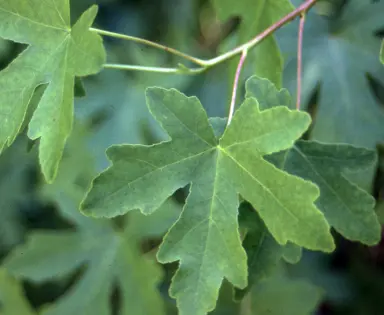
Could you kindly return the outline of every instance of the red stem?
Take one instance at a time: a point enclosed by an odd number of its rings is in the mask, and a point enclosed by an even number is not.
[[[232,96],[229,113],[227,124],[228,125],[229,125],[233,117],[235,106],[237,92],[239,80],[242,68],[247,55],[247,51],[245,48],[242,52],[236,71],[233,87]]]
[[[298,42],[297,63],[297,96],[296,109],[300,111],[301,101],[302,81],[302,54],[303,40],[303,36],[305,20],[305,13],[303,13],[300,18],[299,28],[298,37]]]

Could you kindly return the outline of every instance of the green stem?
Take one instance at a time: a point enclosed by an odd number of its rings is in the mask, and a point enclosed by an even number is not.
[[[234,114],[235,110],[236,98],[239,81],[240,76],[243,65],[247,56],[247,49],[243,50],[237,67],[234,80],[233,87],[232,95],[229,113],[228,117],[227,126],[230,124]]]
[[[137,37],[122,34],[103,30],[95,28],[90,28],[91,31],[98,33],[98,34],[116,38],[127,40],[146,45],[168,52],[185,59],[190,61],[198,65],[202,66],[206,66],[204,61],[198,58],[189,55],[175,49],[147,40]]]
[[[126,70],[134,70],[167,73],[195,74],[200,73],[241,53],[244,51],[248,51],[251,49],[284,25],[301,15],[306,13],[310,8],[316,4],[317,0],[307,0],[301,4],[301,5],[265,30],[249,41],[223,54],[208,60],[199,59],[172,48],[147,40],[136,37],[102,30],[94,28],[90,28],[90,30],[103,35],[127,40],[151,46],[183,58],[201,66],[201,68],[192,69],[184,67],[183,69],[175,68],[167,68],[149,67],[125,65],[114,64],[112,65],[105,65],[105,68],[110,68]]]
[[[195,74],[203,72],[206,68],[186,68],[185,70],[180,68],[174,68],[156,67],[152,67],[135,65],[113,64],[104,64],[103,68],[109,69],[130,70],[140,71],[145,72],[159,73],[174,74]]]

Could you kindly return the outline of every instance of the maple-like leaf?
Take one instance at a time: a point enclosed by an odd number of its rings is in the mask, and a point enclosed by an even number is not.
[[[359,146],[374,148],[377,143],[384,141],[384,130],[382,126],[384,119],[384,111],[373,94],[366,75],[367,73],[384,83],[384,68],[380,66],[377,54],[380,48],[380,39],[374,33],[384,28],[384,21],[383,17],[384,1],[372,1],[350,0],[344,7],[340,16],[323,17],[316,13],[316,7],[307,14],[304,35],[302,89],[303,103],[308,103],[315,90],[319,86],[320,90],[311,138],[319,141],[337,143],[348,143]],[[281,29],[278,38],[284,53],[286,53],[288,62],[285,73],[286,84],[294,96],[296,88],[297,69],[296,65],[297,45],[297,23],[293,22]],[[294,0],[295,5],[302,1]]]
[[[375,202],[374,198],[347,178],[348,173],[360,172],[370,168],[376,164],[377,158],[375,151],[344,144],[330,144],[299,140],[290,150],[268,158],[277,166],[293,174],[317,184],[320,189],[321,194],[316,204],[324,214],[328,222],[340,233],[348,239],[361,242],[368,245],[375,245],[381,238],[381,228],[374,210]],[[265,109],[280,105],[293,106],[288,93],[285,89],[279,90],[268,80],[252,77],[246,83],[247,97],[253,97],[262,100],[261,104]]]
[[[91,229],[91,224],[87,224],[87,229],[76,232],[34,232],[30,233],[26,244],[18,247],[5,259],[4,266],[12,275],[38,283],[65,276],[82,265],[87,265],[87,269],[78,282],[55,303],[44,307],[43,315],[64,315],[79,312],[85,315],[92,314],[111,315],[109,300],[113,285],[118,284],[121,290],[122,298],[122,314],[162,314],[163,305],[160,296],[156,291],[156,286],[160,279],[159,269],[154,262],[143,257],[135,243],[136,239],[127,235],[116,233],[108,223],[102,224],[95,223]]]
[[[37,314],[33,310],[24,296],[22,286],[17,280],[10,276],[5,269],[0,269],[0,314],[5,315],[33,315]]]
[[[309,249],[331,251],[335,248],[328,224],[321,213],[313,204],[319,193],[316,186],[297,177],[291,176],[264,160],[262,156],[290,148],[293,143],[308,127],[310,120],[307,114],[282,107],[260,112],[256,99],[247,99],[237,112],[221,138],[217,139],[200,102],[194,97],[188,97],[173,89],[149,88],[147,92],[147,104],[152,114],[173,140],[151,146],[137,145],[122,145],[109,148],[107,154],[113,165],[94,180],[90,191],[82,205],[83,213],[97,217],[113,217],[138,208],[145,214],[152,213],[177,189],[191,183],[190,192],[179,220],[175,223],[166,236],[158,254],[158,259],[164,263],[180,260],[180,267],[175,276],[171,288],[171,295],[177,298],[181,314],[204,314],[214,308],[220,286],[224,277],[241,289],[247,285],[246,258],[240,242],[237,219],[238,193],[253,205],[279,244],[285,244],[290,241]]]
[[[11,144],[21,129],[31,99],[36,88],[41,85],[47,85],[29,124],[28,136],[32,139],[40,138],[40,145],[39,158],[44,176],[49,182],[54,179],[66,140],[72,130],[75,77],[79,77],[97,73],[101,68],[105,60],[105,53],[102,42],[101,37],[89,30],[97,12],[97,7],[93,6],[81,16],[79,20],[72,26],[70,22],[69,0],[53,0],[49,1],[33,0],[0,0],[0,37],[29,45],[22,53],[0,73],[0,151],[6,146]]]
[[[216,9],[219,18],[224,21],[231,17],[240,17],[240,26],[238,31],[237,44],[242,44],[259,34],[294,9],[289,0],[245,0],[237,2],[234,6],[233,1],[227,0],[212,0]],[[269,36],[249,52],[244,69],[251,68],[253,74],[270,79],[270,80],[280,87],[282,78],[283,61],[277,44],[274,36]]]
[[[316,201],[316,205],[322,210],[328,222],[341,234],[346,238],[351,240],[360,242],[371,246],[377,244],[381,238],[381,227],[374,209],[375,205],[375,199],[364,190],[360,188],[349,180],[345,175],[350,171],[355,172],[367,169],[377,161],[375,152],[364,148],[358,148],[350,145],[342,144],[326,144],[313,141],[298,141],[294,146],[287,154],[285,161],[284,170],[290,173],[311,181],[315,183],[319,186],[321,193],[320,198]]]
[[[122,303],[120,309],[120,314],[125,315],[131,314],[144,315],[164,315],[164,305],[157,288],[162,276],[161,270],[154,259],[144,257],[139,246],[143,237],[131,226],[138,220],[123,225],[121,230],[117,230],[111,221],[90,219],[84,216],[77,209],[87,185],[94,174],[93,163],[84,143],[86,133],[82,125],[76,125],[66,148],[70,154],[65,155],[61,164],[58,175],[54,183],[44,185],[41,192],[42,198],[56,203],[60,208],[62,216],[74,225],[75,229],[58,231],[46,231],[32,232],[28,235],[26,243],[17,247],[6,258],[3,265],[9,273],[17,277],[39,283],[68,276],[79,268],[85,266],[84,271],[77,282],[56,301],[50,305],[43,306],[42,315],[65,315],[78,313],[84,315],[112,315],[110,297],[116,284],[119,289]],[[140,225],[144,230],[148,230],[147,222],[141,220]]]

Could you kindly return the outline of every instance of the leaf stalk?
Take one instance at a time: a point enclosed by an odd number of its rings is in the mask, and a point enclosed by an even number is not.
[[[176,74],[196,74],[204,72],[210,68],[230,59],[239,54],[243,54],[244,51],[249,51],[262,41],[284,25],[293,20],[299,16],[303,16],[310,8],[316,4],[317,0],[306,0],[294,10],[269,27],[249,41],[219,56],[206,60],[198,58],[192,56],[170,47],[147,40],[141,38],[103,30],[95,28],[90,28],[90,30],[101,35],[113,37],[138,43],[150,46],[167,52],[180,57],[193,63],[201,67],[198,68],[189,68],[184,66],[177,68],[149,67],[133,65],[115,64],[106,64],[104,68],[141,71],[150,72]]]

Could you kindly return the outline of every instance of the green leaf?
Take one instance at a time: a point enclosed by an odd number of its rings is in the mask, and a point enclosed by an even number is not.
[[[374,198],[345,177],[350,173],[362,172],[373,167],[377,161],[377,157],[375,151],[344,144],[329,144],[299,140],[289,151],[268,157],[276,166],[285,170],[291,174],[298,176],[317,184],[321,192],[316,204],[324,214],[328,222],[340,233],[348,239],[370,245],[376,244],[381,239],[381,228],[374,210],[375,202]],[[291,101],[285,89],[279,91],[270,81],[253,77],[246,82],[247,96],[260,99],[265,109],[280,105],[291,106]]]
[[[384,41],[383,39],[380,51],[380,60],[384,65]]]
[[[325,144],[312,141],[298,141],[292,149],[288,152],[284,169],[290,173],[311,181],[317,184],[320,188],[321,194],[316,204],[324,214],[328,222],[341,234],[346,238],[355,241],[359,241],[368,245],[375,245],[381,240],[381,228],[374,210],[375,204],[375,199],[365,191],[349,181],[345,175],[347,171],[357,172],[368,168],[375,163],[377,159],[374,151],[343,144],[334,145],[332,144]]]
[[[329,252],[335,248],[327,223],[321,213],[313,204],[319,194],[317,186],[279,170],[263,159],[264,155],[288,149],[293,143],[308,127],[310,120],[308,114],[288,110],[285,106],[260,112],[256,99],[248,99],[239,109],[222,137],[217,141],[201,103],[194,97],[188,97],[173,89],[149,88],[147,92],[147,104],[152,113],[173,140],[151,146],[135,145],[113,146],[106,151],[113,165],[94,180],[88,195],[82,204],[83,213],[97,217],[113,217],[138,208],[145,214],[152,213],[177,189],[191,183],[190,192],[181,216],[166,236],[158,254],[158,259],[164,263],[180,260],[180,267],[172,282],[171,295],[177,298],[181,314],[205,314],[214,308],[221,282],[224,277],[241,289],[246,286],[246,257],[240,241],[237,219],[238,194],[248,200],[257,211],[276,240],[282,245],[290,241],[307,248]]]
[[[242,203],[240,207],[240,222],[244,222],[248,227],[246,236],[243,242],[243,246],[247,253],[248,275],[248,286],[244,289],[235,289],[235,299],[240,300],[249,292],[253,285],[270,276],[275,270],[277,263],[280,261],[284,247],[278,244],[270,233],[261,219],[251,206],[247,203]]]
[[[65,315],[77,313],[87,315],[97,314],[104,315],[111,315],[110,297],[115,284],[119,287],[122,298],[120,314],[125,315],[133,314],[144,315],[164,315],[163,303],[157,288],[163,274],[154,259],[144,257],[139,248],[141,234],[137,234],[131,224],[125,225],[121,231],[116,229],[112,221],[96,220],[81,215],[77,209],[87,185],[95,171],[91,172],[93,164],[85,145],[85,138],[87,134],[82,125],[76,124],[68,144],[57,178],[53,184],[44,185],[41,194],[50,202],[54,202],[60,206],[62,215],[69,221],[74,223],[76,229],[61,231],[49,231],[33,232],[28,235],[27,243],[18,247],[4,260],[4,266],[12,275],[40,283],[69,276],[79,267],[86,266],[85,270],[77,282],[72,285],[70,289],[53,304],[44,306],[42,315]],[[141,226],[147,231],[149,227],[142,221]]]
[[[377,143],[384,141],[384,129],[382,125],[384,118],[384,111],[373,94],[366,75],[367,73],[384,83],[384,70],[377,57],[381,41],[374,33],[384,28],[384,21],[383,17],[384,1],[372,1],[350,0],[345,6],[340,16],[328,16],[324,17],[317,14],[315,8],[307,14],[304,36],[302,86],[302,94],[303,104],[308,104],[315,90],[320,87],[313,129],[311,133],[311,138],[322,142],[341,143],[348,143],[358,146],[374,148]],[[283,51],[288,55],[285,75],[286,85],[295,96],[297,71],[296,61],[297,51],[297,23],[292,22],[279,31],[279,41]],[[300,0],[294,0],[294,4],[301,4]]]
[[[0,90],[1,98],[0,109],[1,123],[2,127],[0,133],[0,150],[12,143],[19,132],[24,120],[31,99],[36,88],[44,84],[48,85],[35,111],[29,124],[28,136],[32,139],[40,138],[40,145],[39,158],[43,173],[48,182],[52,181],[55,177],[64,146],[72,128],[75,77],[79,77],[97,73],[101,68],[105,60],[105,53],[100,36],[88,30],[97,14],[97,7],[93,6],[81,16],[72,28],[70,22],[69,2],[65,0],[52,0],[49,4],[45,1],[37,0],[26,1],[22,0],[0,0],[0,37],[29,45],[7,68],[0,73]]]
[[[23,291],[22,286],[3,269],[0,269],[0,313],[3,315],[32,315],[36,314],[31,307],[25,297]]]
[[[18,247],[5,259],[4,266],[12,275],[37,282],[41,282],[67,275],[75,268],[87,263],[87,271],[72,289],[61,297],[58,302],[45,308],[43,314],[55,315],[60,314],[72,314],[76,312],[83,314],[110,314],[109,298],[112,287],[115,282],[121,287],[123,297],[122,314],[162,314],[162,302],[156,290],[156,286],[160,279],[159,271],[153,261],[143,258],[135,243],[135,238],[131,238],[115,232],[107,224],[97,227],[93,230],[74,232],[35,232],[30,234],[26,244]]]
[[[287,245],[283,247],[283,251],[282,255],[285,260],[286,261],[291,264],[295,264],[299,262],[302,256],[302,248],[294,244],[290,243],[287,244]]]
[[[243,246],[247,253],[248,275],[248,284],[246,288],[242,289],[235,289],[235,300],[241,300],[250,291],[253,286],[258,284],[262,280],[268,278],[276,272],[278,264],[283,257],[288,263],[295,264],[301,259],[301,247],[291,243],[287,243],[284,247],[277,243],[258,215],[251,206],[250,204],[243,202],[240,206],[239,210],[240,214],[239,218],[241,226],[246,227],[246,235],[243,242]]]
[[[251,76],[246,82],[246,98],[252,98],[252,97],[257,99],[262,110],[270,109],[277,106],[284,106],[294,110],[295,106],[291,100],[291,97],[287,89],[278,89],[270,80],[256,76]]]
[[[171,196],[160,207],[160,208],[150,215],[144,215],[139,211],[135,211],[130,214],[128,219],[130,227],[129,232],[139,238],[162,237],[179,217],[182,210],[182,205],[174,200]]]
[[[241,18],[240,26],[238,34],[237,44],[242,44],[259,34],[294,9],[289,0],[261,0],[257,1],[251,0],[245,0],[237,2],[235,6],[232,0],[213,0],[219,19],[224,21],[231,17],[237,16]],[[244,68],[253,68],[252,73],[269,79],[277,85],[281,87],[281,81],[283,65],[283,61],[281,57],[280,51],[274,36],[268,36],[265,40],[252,49],[246,61]]]
[[[252,314],[259,315],[308,315],[313,314],[321,300],[323,293],[321,289],[307,282],[300,280],[293,280],[283,277],[274,277],[262,282],[257,286],[255,288],[252,295]]]

